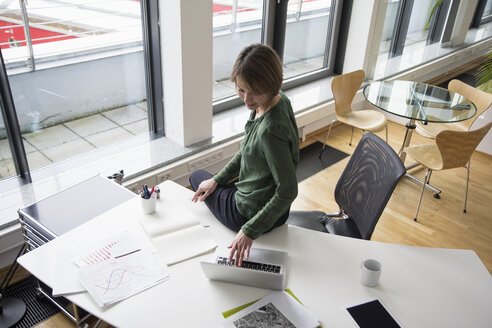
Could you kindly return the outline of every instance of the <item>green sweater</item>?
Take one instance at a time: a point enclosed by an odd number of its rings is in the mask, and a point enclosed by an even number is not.
[[[239,175],[238,183],[236,182],[237,191],[235,196],[237,209],[249,221],[240,228],[250,238],[255,239],[271,228],[278,218],[288,211],[298,192],[297,185],[296,170],[299,159],[299,140],[298,131],[293,111],[289,99],[280,91],[281,99],[277,104],[261,116],[255,120],[255,111],[251,111],[250,117],[245,126],[245,136],[241,144],[240,150],[220,172],[213,179],[219,184],[225,184]]]

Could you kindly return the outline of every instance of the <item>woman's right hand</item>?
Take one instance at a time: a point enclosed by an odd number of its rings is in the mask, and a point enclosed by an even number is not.
[[[218,184],[217,184],[213,178],[210,178],[210,179],[202,181],[199,186],[192,198],[192,201],[195,202],[198,200],[203,201],[215,190]]]

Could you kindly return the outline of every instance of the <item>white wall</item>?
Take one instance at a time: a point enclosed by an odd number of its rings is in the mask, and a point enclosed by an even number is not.
[[[167,137],[183,146],[187,146],[212,137],[212,0],[191,1],[177,0],[175,1],[160,1],[161,42],[163,75],[163,84],[165,115],[165,129]]]
[[[374,23],[378,13],[377,8],[379,5],[379,0],[354,0],[352,10],[345,54],[345,59],[343,67],[343,73],[361,69],[368,70],[363,66],[367,65],[366,58],[370,57],[374,33]]]

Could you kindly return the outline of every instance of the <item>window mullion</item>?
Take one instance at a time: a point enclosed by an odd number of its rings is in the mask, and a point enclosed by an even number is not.
[[[274,33],[275,22],[276,0],[266,0],[263,2],[263,6],[264,16],[262,22],[262,30],[263,32],[261,38],[261,43],[271,46],[273,45]]]
[[[407,34],[412,11],[414,0],[402,0],[399,6],[395,30],[391,41],[390,48],[390,56],[398,56],[402,54]]]
[[[12,153],[14,165],[19,176],[27,182],[31,182],[31,178],[27,158],[25,151],[20,128],[11,91],[10,85],[1,50],[0,51],[0,105],[4,117],[6,132]]]
[[[279,0],[275,2],[275,10],[274,29],[274,33],[273,38],[272,47],[283,61],[284,48],[285,44],[286,26],[287,20],[288,0]]]
[[[142,20],[143,42],[145,69],[147,97],[148,111],[149,131],[162,136],[165,136],[164,121],[163,90],[161,62],[159,23],[159,16],[158,1],[142,0],[141,5]]]

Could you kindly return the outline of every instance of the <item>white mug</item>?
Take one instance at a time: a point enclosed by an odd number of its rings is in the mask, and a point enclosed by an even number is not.
[[[151,214],[155,212],[156,206],[156,195],[154,192],[149,199],[147,199],[140,197],[143,211],[146,214]]]
[[[365,285],[371,287],[376,287],[379,283],[382,267],[381,263],[379,261],[372,259],[366,259],[361,262],[361,282]]]

